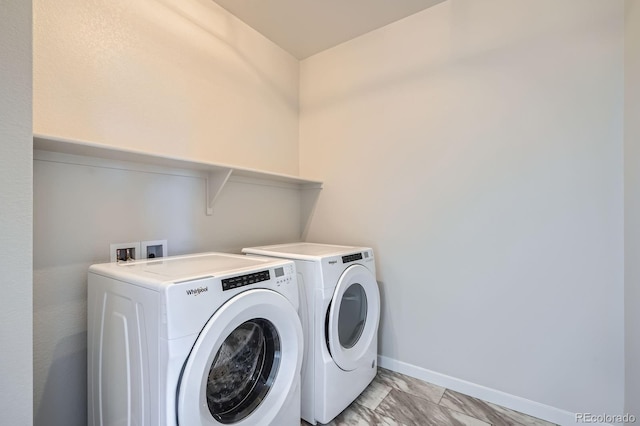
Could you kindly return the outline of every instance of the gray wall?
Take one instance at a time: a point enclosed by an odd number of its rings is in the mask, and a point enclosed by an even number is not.
[[[638,307],[640,303],[640,118],[640,2],[633,0],[626,0],[625,36],[625,200],[625,304],[626,328],[626,411],[640,417],[640,311]]]
[[[32,107],[32,14],[30,1],[14,0],[1,0],[0,6],[0,239],[4,249],[0,259],[0,342],[2,353],[0,357],[0,411],[3,425],[32,425],[32,311]]]
[[[594,0],[536,1],[488,0],[451,0],[301,61],[301,174],[322,176],[325,184],[307,239],[374,246],[383,298],[379,354],[414,373],[435,373],[479,385],[475,390],[492,389],[566,411],[621,414],[624,400],[623,235],[623,2]]]

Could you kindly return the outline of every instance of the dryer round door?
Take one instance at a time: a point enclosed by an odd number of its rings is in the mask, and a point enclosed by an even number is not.
[[[210,318],[198,337],[184,366],[178,387],[177,400],[178,425],[241,425],[270,424],[277,415],[291,391],[298,383],[302,359],[303,340],[301,325],[296,311],[289,301],[277,292],[263,289],[256,289],[241,293],[228,301]]]
[[[374,275],[363,266],[357,264],[348,267],[341,276],[334,291],[333,297],[327,315],[327,338],[329,349],[334,360],[341,369],[349,371],[357,368],[358,363],[368,350],[373,340],[376,336],[380,312],[380,300],[378,287]]]

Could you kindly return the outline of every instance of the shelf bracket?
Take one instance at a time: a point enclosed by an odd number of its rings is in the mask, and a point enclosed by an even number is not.
[[[208,172],[206,178],[206,214],[210,216],[213,214],[213,206],[222,189],[228,180],[232,173],[233,169],[222,169]]]

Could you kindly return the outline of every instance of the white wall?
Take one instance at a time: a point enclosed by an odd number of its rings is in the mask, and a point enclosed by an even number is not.
[[[625,152],[625,289],[626,375],[626,411],[640,417],[640,312],[638,308],[640,301],[640,138],[640,71],[640,2],[632,0],[626,0],[625,29]]]
[[[298,173],[298,61],[208,0],[165,0],[136,2],[63,0],[34,2],[34,131],[158,153],[293,174]],[[202,178],[173,176],[149,172],[115,170],[108,164],[85,159],[71,161],[66,157],[39,153],[34,168],[34,257],[33,314],[34,422],[42,426],[86,424],[86,272],[89,264],[109,261],[109,243],[168,238],[170,255],[211,250],[238,251],[244,246],[300,240],[301,196],[296,188],[276,186],[263,186],[264,182],[233,180],[223,190],[214,207],[213,216],[205,216],[205,184]]]
[[[210,0],[167,0],[125,1],[74,0],[48,1],[34,1],[34,131],[75,139],[82,139],[146,151],[293,174],[298,172],[298,61]]]
[[[32,3],[19,0],[3,0],[0,4],[0,102],[0,240],[5,250],[0,258],[0,288],[2,292],[0,299],[0,379],[0,410],[3,424],[20,425],[32,425],[32,380],[33,376],[32,359],[32,146],[31,134],[32,130]]]
[[[325,184],[307,240],[372,246],[376,251],[383,303],[379,353],[384,357],[472,383],[566,411],[621,414],[624,400],[623,235],[623,52],[623,1],[575,0],[567,1],[451,0],[302,61],[301,66],[301,174],[323,178]]]

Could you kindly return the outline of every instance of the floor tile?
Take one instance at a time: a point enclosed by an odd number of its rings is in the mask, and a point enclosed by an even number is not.
[[[495,426],[511,426],[515,425],[538,426],[549,426],[554,424],[518,412],[465,395],[447,389],[440,402],[441,406],[485,421]]]
[[[353,403],[332,421],[327,426],[408,426],[369,409],[357,403]]]
[[[445,388],[438,386],[398,373],[383,368],[379,368],[378,373],[375,380],[386,385],[418,397],[423,398],[435,403],[438,403],[445,391]]]
[[[475,398],[388,370],[379,368],[377,376],[365,391],[344,411],[331,422],[328,426],[463,426],[550,426],[554,424]],[[301,426],[309,426],[308,422],[302,421]]]
[[[379,381],[374,379],[372,382],[356,400],[356,403],[367,408],[371,410],[375,410],[380,403],[388,394],[391,391],[392,387],[385,384]]]
[[[373,411],[388,394],[392,388],[384,384],[374,380],[356,400],[346,409],[332,421],[328,425],[335,426],[360,425],[365,426],[369,425],[392,426],[405,426],[392,420],[376,414]],[[302,419],[301,426],[309,426],[309,424]]]
[[[374,413],[394,420],[401,424],[427,426],[488,426],[489,424],[460,412],[453,411],[420,397],[393,389],[385,399],[378,406]]]
[[[325,426],[407,426],[373,412],[367,408],[354,403],[346,409],[332,421]],[[312,426],[308,422],[301,420],[301,426]]]

